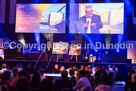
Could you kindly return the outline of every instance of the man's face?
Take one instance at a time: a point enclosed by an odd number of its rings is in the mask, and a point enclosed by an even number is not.
[[[55,65],[55,69],[58,69],[58,65]]]
[[[93,13],[93,9],[91,8],[86,8],[86,12],[85,10],[86,14],[87,17],[92,17]]]

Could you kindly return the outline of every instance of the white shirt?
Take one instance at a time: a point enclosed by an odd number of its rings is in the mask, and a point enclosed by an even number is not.
[[[24,69],[21,68],[18,68],[18,72],[19,72]]]
[[[42,81],[46,78],[44,75],[41,75],[40,78],[41,82]]]
[[[84,77],[80,78],[76,85],[73,89],[74,91],[78,91],[76,90],[81,91],[85,91],[83,90],[89,88],[90,90],[91,91],[92,91],[92,88],[90,83],[87,77]]]
[[[90,28],[91,24],[91,18],[87,18],[86,21],[87,23],[88,21],[88,26],[87,33],[91,33],[91,26]]]
[[[0,70],[0,74],[3,74],[7,69],[8,68],[3,68]]]

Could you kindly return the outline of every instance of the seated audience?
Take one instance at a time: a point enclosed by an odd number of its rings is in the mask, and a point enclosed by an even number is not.
[[[61,79],[60,80],[56,80],[54,84],[54,91],[60,91],[65,88],[69,88],[72,89],[72,84],[68,79],[68,72],[66,71],[62,71],[61,75]]]
[[[77,83],[73,89],[75,91],[79,90],[80,91],[92,91],[92,88],[90,83],[87,77],[86,76],[86,72],[84,70],[80,70],[79,73],[79,79]]]

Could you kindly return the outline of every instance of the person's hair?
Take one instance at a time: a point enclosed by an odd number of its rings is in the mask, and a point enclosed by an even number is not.
[[[21,67],[21,63],[18,63],[17,66],[18,67],[20,68]]]
[[[98,67],[97,65],[98,69],[99,69],[103,68],[99,65]]]
[[[79,70],[79,75],[84,76],[86,76],[86,74],[85,70]]]
[[[1,81],[2,85],[4,82],[5,84],[7,80],[10,80],[10,73],[11,75],[10,71],[5,71],[2,75]]]
[[[18,68],[16,67],[15,67],[11,70],[13,71],[13,75],[16,76],[18,72]]]
[[[57,65],[58,67],[58,64],[53,65],[56,66]]]
[[[92,8],[92,6],[90,5],[86,5],[85,9],[86,8]]]
[[[61,72],[61,75],[62,79],[66,79],[68,76],[68,72],[64,70],[64,71]]]
[[[6,63],[3,63],[2,66],[2,68],[6,68],[7,67]]]
[[[39,91],[53,91],[53,84],[51,80],[46,78],[47,79],[45,79],[41,82],[39,87]]]
[[[23,76],[27,76],[27,72],[25,70],[21,70],[19,73],[19,77]]]
[[[106,87],[108,86],[104,85],[101,84],[99,85],[95,88],[95,91],[111,91]]]
[[[70,69],[69,72],[70,75],[74,75],[74,70],[72,69]]]
[[[30,84],[27,78],[23,77],[19,79],[16,84],[16,91],[29,91],[30,87]]]
[[[43,75],[44,73],[44,69],[42,68],[41,67],[38,71],[39,73]]]
[[[30,86],[32,88],[39,88],[40,80],[40,75],[37,73],[35,73],[32,78],[32,80]]]
[[[61,90],[63,91],[74,91],[70,88],[65,88],[63,89]]]

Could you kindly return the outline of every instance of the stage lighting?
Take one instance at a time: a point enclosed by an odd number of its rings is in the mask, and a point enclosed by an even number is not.
[[[36,43],[40,43],[40,33],[34,33],[35,37]]]
[[[11,45],[9,48],[12,49],[13,49]]]
[[[42,49],[38,48],[38,52],[39,51]]]
[[[118,52],[119,52],[119,49],[115,50]]]
[[[95,50],[96,53],[98,50]]]

